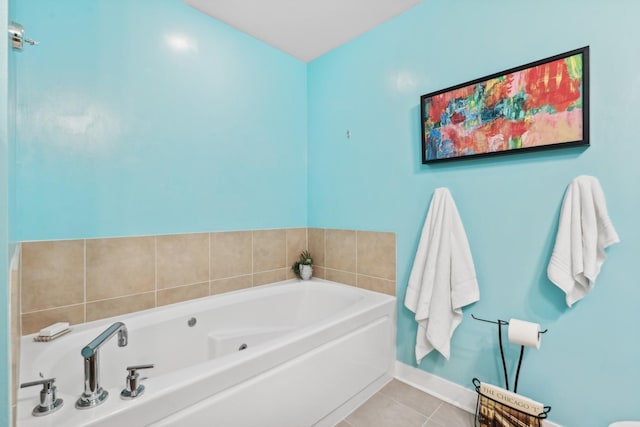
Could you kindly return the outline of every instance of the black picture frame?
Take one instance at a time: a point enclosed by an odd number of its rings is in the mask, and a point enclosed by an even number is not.
[[[580,48],[512,68],[420,96],[420,109],[422,164],[437,162],[569,147],[589,146],[589,46]]]

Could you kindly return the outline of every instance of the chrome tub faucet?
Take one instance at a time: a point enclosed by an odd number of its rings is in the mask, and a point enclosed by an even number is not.
[[[77,401],[75,405],[77,409],[88,409],[99,405],[105,401],[108,396],[108,392],[101,387],[99,377],[99,348],[116,334],[118,335],[118,346],[123,347],[127,345],[128,341],[128,331],[126,325],[121,322],[116,322],[110,326],[82,349],[81,354],[84,359],[84,391]]]

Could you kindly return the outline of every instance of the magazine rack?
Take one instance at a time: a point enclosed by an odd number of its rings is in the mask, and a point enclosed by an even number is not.
[[[475,415],[475,427],[542,427],[542,420],[546,419],[551,409],[551,406],[544,406],[542,413],[535,415],[530,414],[514,407],[498,401],[487,395],[482,393],[480,387],[480,381],[474,377],[473,382],[477,395],[477,401]]]

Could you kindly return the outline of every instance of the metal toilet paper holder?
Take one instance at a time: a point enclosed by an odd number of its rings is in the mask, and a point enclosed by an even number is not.
[[[509,390],[509,383],[507,370],[503,347],[502,338],[502,326],[509,325],[509,322],[499,319],[496,321],[479,318],[472,314],[471,313],[472,318],[476,320],[499,325],[498,326],[498,331],[500,351],[503,366],[504,374],[505,378],[506,390]],[[517,367],[515,380],[513,392],[517,394],[517,389],[518,385],[519,375],[523,357],[524,349],[524,345],[521,345],[519,359]],[[543,330],[545,331],[539,331],[538,335],[546,333],[548,329]]]

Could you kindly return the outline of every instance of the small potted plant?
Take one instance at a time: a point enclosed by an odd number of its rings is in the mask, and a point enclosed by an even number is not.
[[[292,266],[292,270],[298,278],[303,280],[307,280],[311,279],[313,272],[313,258],[308,250],[303,250],[300,254],[298,261],[294,262]]]

